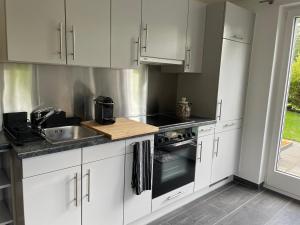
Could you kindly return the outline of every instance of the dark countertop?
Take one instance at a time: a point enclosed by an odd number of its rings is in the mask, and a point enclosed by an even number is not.
[[[4,150],[12,148],[11,147],[10,142],[6,137],[3,131],[0,131],[0,150]]]
[[[100,135],[86,140],[79,141],[69,142],[58,144],[52,144],[46,141],[46,140],[29,143],[22,146],[18,146],[11,144],[9,140],[6,137],[3,131],[0,134],[0,150],[7,149],[11,148],[19,159],[23,159],[38,156],[70,150],[74,149],[81,148],[112,142],[110,139]],[[159,132],[164,132],[176,129],[181,129],[193,127],[210,125],[216,123],[216,120],[213,120],[196,117],[191,117],[195,122],[180,124],[182,125],[161,127]]]
[[[175,125],[162,127],[159,128],[159,132],[164,132],[171,131],[175,129],[181,129],[193,127],[198,127],[203,126],[216,124],[216,120],[212,119],[205,118],[199,117],[190,117],[190,120],[194,122],[191,122],[185,123],[174,126]]]
[[[52,144],[46,141],[46,140],[29,143],[22,146],[17,146],[12,144],[12,148],[15,152],[17,157],[20,159],[28,158],[42,155],[60,152],[75,149],[87,147],[106,143],[111,142],[111,140],[101,135],[99,135],[99,136],[80,141],[68,142],[57,144]]]

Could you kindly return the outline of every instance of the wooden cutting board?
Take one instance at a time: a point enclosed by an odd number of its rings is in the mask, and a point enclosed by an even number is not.
[[[146,123],[139,122],[125,118],[117,118],[115,123],[111,125],[103,125],[99,124],[94,121],[86,121],[81,123],[82,125],[94,130],[107,136],[112,140],[124,139],[143,135],[151,134],[155,133],[159,131],[159,128],[154,126],[145,124]]]

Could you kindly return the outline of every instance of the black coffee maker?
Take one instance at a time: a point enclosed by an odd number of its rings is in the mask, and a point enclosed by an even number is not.
[[[95,121],[100,124],[107,125],[115,123],[115,119],[113,116],[114,103],[111,97],[99,96],[94,100],[95,102]]]

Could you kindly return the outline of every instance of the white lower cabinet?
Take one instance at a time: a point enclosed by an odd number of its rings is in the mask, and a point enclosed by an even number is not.
[[[236,171],[238,166],[239,160],[240,145],[241,129],[233,129],[231,130],[227,130],[223,132],[216,133],[215,136],[214,148],[213,159],[212,171],[211,184],[215,183],[229,176],[233,175]]]
[[[212,159],[213,151],[214,135],[207,135],[209,136],[199,137],[198,139],[197,156],[196,163],[195,180],[195,184],[194,191],[197,191],[209,186],[210,185],[211,175]]]
[[[106,225],[123,225],[123,205],[124,183],[124,171],[125,155],[115,157],[106,159],[86,164],[82,166],[82,174],[83,172],[82,181],[82,225],[97,225],[101,224]]]
[[[142,195],[136,195],[135,191],[131,188],[132,172],[133,157],[132,146],[133,142],[141,142],[145,140],[151,140],[151,146],[153,153],[154,136],[147,136],[145,137],[137,138],[126,140],[126,148],[125,171],[125,180],[124,203],[124,224],[128,224],[145,216],[151,213],[152,191],[145,191],[140,194]]]
[[[24,224],[27,225],[81,225],[81,172],[81,166],[77,166],[71,168],[23,179],[23,192],[24,214]]]

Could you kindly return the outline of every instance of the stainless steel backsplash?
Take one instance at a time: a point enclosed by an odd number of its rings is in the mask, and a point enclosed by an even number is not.
[[[94,106],[93,99],[100,95],[110,96],[114,99],[115,105],[114,112],[116,116],[133,116],[146,115],[147,111],[148,79],[148,66],[141,66],[136,70],[120,70],[92,68],[63,66],[44,65],[22,64],[5,63],[0,65],[0,124],[2,128],[2,113],[10,112],[25,111],[30,112],[38,106],[52,106],[65,110],[68,116],[78,116],[85,120],[93,119],[94,113]]]

